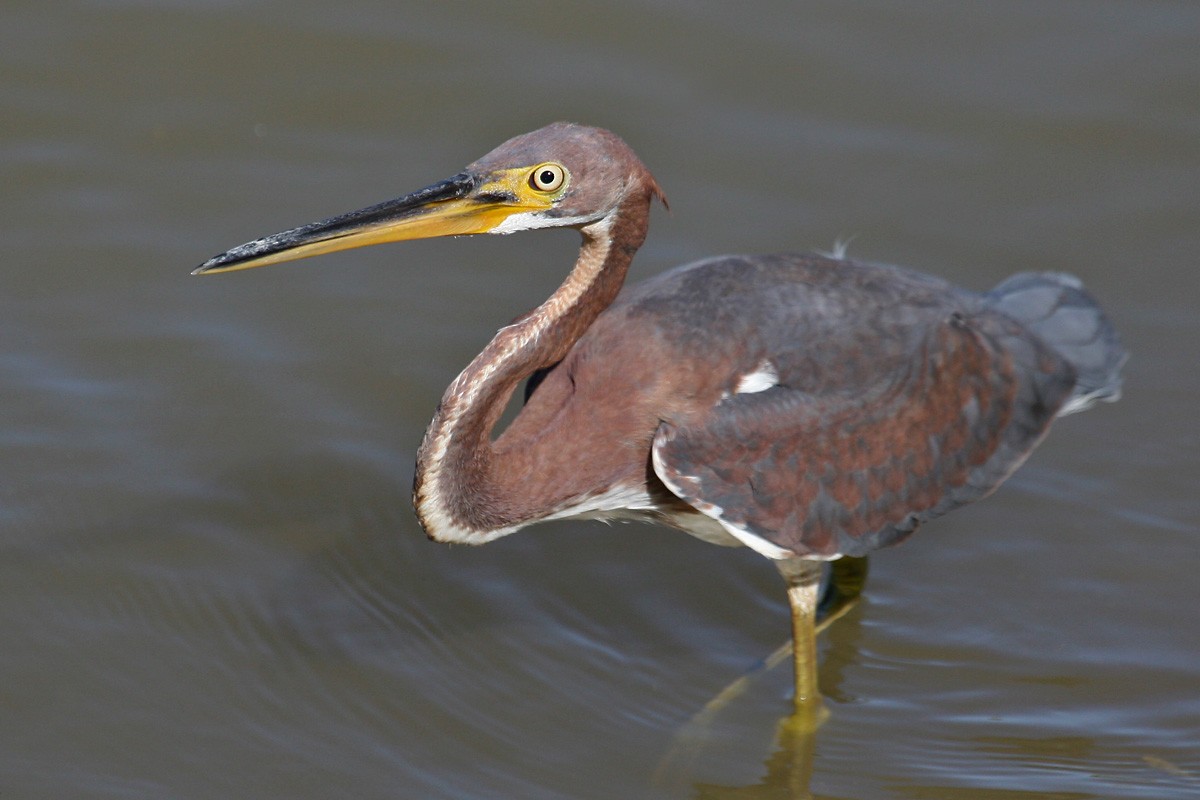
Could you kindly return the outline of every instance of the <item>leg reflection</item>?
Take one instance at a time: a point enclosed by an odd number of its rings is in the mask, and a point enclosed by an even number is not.
[[[739,696],[752,686],[755,679],[787,660],[794,650],[790,640],[723,689],[699,712],[676,732],[671,748],[660,762],[655,774],[655,783],[659,785],[688,784],[697,766],[702,765],[705,752],[718,749],[723,735],[716,724],[718,716]],[[819,704],[795,704],[792,713],[780,721],[775,741],[775,752],[766,763],[768,773],[764,781],[773,786],[785,787],[802,784],[806,787],[812,771],[812,755],[816,729],[827,714]],[[861,596],[868,574],[867,558],[846,557],[830,563],[816,610],[815,632],[819,634],[854,608]],[[824,679],[826,693],[837,698],[838,669],[833,669]],[[711,794],[722,787],[705,786],[700,797],[735,797],[735,794]],[[784,796],[808,797],[803,792]]]

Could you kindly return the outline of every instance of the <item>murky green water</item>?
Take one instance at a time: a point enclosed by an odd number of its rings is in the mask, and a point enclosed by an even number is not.
[[[1200,246],[1200,7],[1185,2],[1008,3],[543,4],[180,3],[10,3],[0,14],[0,410],[0,798],[669,798],[1180,798],[1200,795],[1200,591],[1197,583]],[[784,641],[788,619],[780,580],[765,560],[653,527],[551,524],[475,550],[430,545],[418,530],[407,500],[414,451],[443,388],[497,328],[551,292],[575,252],[572,233],[414,243],[219,278],[190,278],[196,263],[243,240],[396,195],[450,174],[507,137],[561,117],[613,128],[634,146],[668,192],[672,213],[657,213],[634,277],[713,253],[822,248],[852,236],[852,254],[915,266],[981,289],[1022,268],[1078,273],[1109,308],[1131,351],[1125,401],[1068,419],[997,496],[931,525],[906,545],[875,557],[866,600],[821,639],[822,681],[833,715],[812,739],[778,730],[789,707],[787,669],[766,673],[701,731],[686,723],[723,687]]]

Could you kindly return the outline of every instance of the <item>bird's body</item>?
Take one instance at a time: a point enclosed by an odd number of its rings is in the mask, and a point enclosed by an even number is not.
[[[812,255],[721,257],[677,269],[624,291],[589,327],[563,358],[542,374],[517,419],[492,443],[472,443],[472,455],[486,448],[495,473],[473,475],[444,529],[433,511],[422,517],[435,538],[478,542],[541,519],[582,515],[646,517],[724,544],[746,544],[773,558],[860,556],[911,533],[919,522],[988,492],[1022,461],[1076,385],[1072,367],[1014,320],[989,307],[984,297],[908,270]],[[419,487],[418,509],[428,503]]]
[[[1022,273],[983,296],[901,268],[815,255],[726,256],[686,265],[621,292],[630,261],[645,237],[651,201],[662,194],[647,170],[622,140],[607,131],[560,123],[511,140],[455,177],[407,197],[249,243],[210,260],[198,272],[238,269],[380,241],[466,233],[503,233],[550,226],[578,227],[584,237],[580,257],[563,284],[547,301],[502,330],[447,389],[419,452],[414,497],[419,520],[431,538],[479,544],[543,520],[576,517],[650,519],[721,544],[744,544],[776,561],[788,581],[795,621],[798,707],[816,698],[811,634],[817,562],[866,553],[909,536],[923,521],[990,493],[1028,456],[1056,417],[1118,396],[1123,352],[1107,319],[1074,278],[1054,273]],[[527,404],[498,436],[496,425],[513,392],[528,378]]]

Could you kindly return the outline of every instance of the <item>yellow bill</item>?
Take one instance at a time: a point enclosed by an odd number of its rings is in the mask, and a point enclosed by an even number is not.
[[[544,193],[529,191],[525,179],[528,169],[510,169],[483,176],[462,173],[403,197],[248,242],[212,258],[194,270],[192,274],[208,274],[246,269],[381,243],[437,237],[484,233],[491,231],[515,213],[546,210],[553,200]]]

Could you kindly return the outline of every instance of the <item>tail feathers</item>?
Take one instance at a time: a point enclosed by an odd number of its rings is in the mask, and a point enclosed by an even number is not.
[[[1120,398],[1122,381],[1121,368],[1128,357],[1111,322],[1077,278],[1068,274],[1047,272],[1015,274],[985,295],[985,300],[989,306],[1019,321],[1072,364],[1077,372],[1076,387],[1059,412],[1060,416],[1087,409],[1099,401],[1114,402]]]

